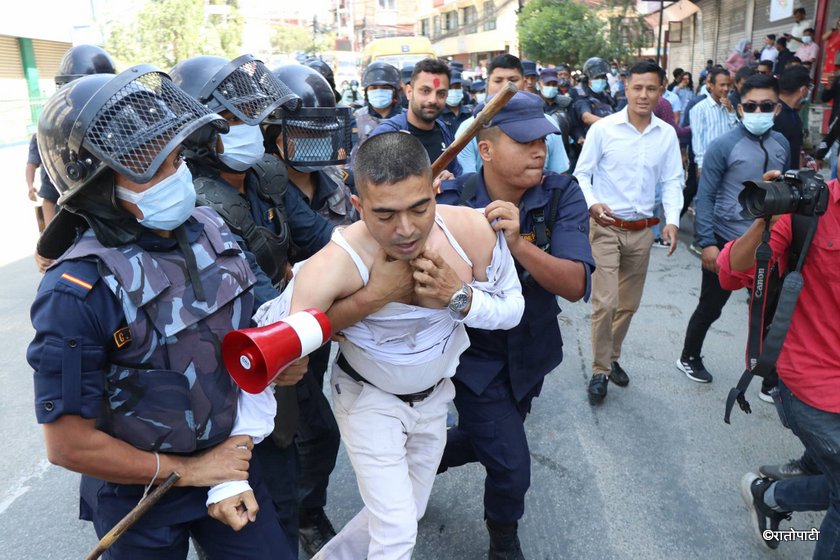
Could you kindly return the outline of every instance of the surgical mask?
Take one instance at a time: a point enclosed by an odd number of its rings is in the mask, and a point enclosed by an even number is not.
[[[611,68],[611,74],[613,75],[617,75],[618,71],[616,68]]]
[[[333,152],[332,137],[294,137],[290,139],[293,149],[293,156],[288,158],[289,161],[296,162],[310,162],[331,160],[334,159]],[[303,171],[303,166],[292,165],[298,170]]]
[[[481,103],[485,102],[487,93],[477,93],[476,92],[475,97],[477,103]]]
[[[541,95],[547,99],[552,99],[557,96],[558,92],[558,86],[541,86]]]
[[[389,89],[378,89],[374,90],[368,90],[367,94],[368,96],[368,100],[373,107],[377,109],[384,109],[390,106],[393,100],[393,92]]]
[[[607,83],[606,79],[592,79],[590,87],[594,93],[600,93],[604,91],[607,87]]]
[[[117,185],[115,191],[116,198],[130,202],[136,205],[143,214],[143,218],[137,221],[142,225],[151,229],[171,231],[185,222],[189,217],[195,205],[196,199],[192,176],[186,164],[182,162],[176,172],[145,191],[138,193],[121,186]]]
[[[559,87],[567,88],[570,84],[569,80],[564,78],[560,78],[559,77],[558,82]]]
[[[812,41],[813,40],[811,36],[803,36],[802,39],[802,43],[805,44],[810,44]]]
[[[460,105],[461,101],[463,100],[464,94],[462,89],[449,89],[446,100],[446,105],[454,107]]]
[[[744,113],[742,121],[747,130],[754,135],[760,136],[772,128],[774,123],[774,112],[766,113],[754,112],[756,113]]]
[[[219,155],[220,160],[227,166],[236,171],[244,172],[258,161],[264,154],[263,136],[259,127],[245,124],[230,126],[230,131],[221,137],[224,149]]]

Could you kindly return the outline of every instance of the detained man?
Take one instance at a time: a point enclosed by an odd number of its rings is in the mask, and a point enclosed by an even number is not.
[[[314,558],[321,559],[410,559],[416,539],[418,519],[423,515],[446,440],[446,408],[455,395],[452,380],[460,355],[470,344],[464,325],[486,329],[508,329],[519,323],[525,306],[514,263],[502,234],[496,234],[483,214],[471,209],[435,205],[429,157],[420,141],[410,134],[383,134],[369,138],[360,148],[355,163],[357,194],[352,198],[362,220],[335,233],[331,243],[301,266],[285,296],[292,312],[314,307],[326,310],[335,332],[341,331],[340,354],[332,370],[333,403],[342,438],[355,471],[364,507]],[[286,305],[283,295],[273,303],[280,310]]]

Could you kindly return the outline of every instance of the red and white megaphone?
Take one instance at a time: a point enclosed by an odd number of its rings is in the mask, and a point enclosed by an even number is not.
[[[332,330],[330,321],[324,312],[314,308],[294,313],[276,323],[262,327],[232,331],[225,336],[222,343],[222,355],[224,364],[232,378],[241,389],[249,393],[256,394],[262,392],[279,374],[283,370],[295,361],[309,354],[330,340]]]

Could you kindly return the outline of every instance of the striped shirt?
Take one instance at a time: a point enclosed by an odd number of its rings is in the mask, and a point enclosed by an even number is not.
[[[736,111],[729,112],[714,100],[712,96],[708,96],[705,100],[701,101],[692,109],[691,114],[692,144],[697,167],[702,169],[703,157],[710,143],[735,127],[738,123]]]

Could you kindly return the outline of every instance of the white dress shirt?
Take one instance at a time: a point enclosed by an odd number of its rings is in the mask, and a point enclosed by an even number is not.
[[[792,38],[794,37],[802,37],[806,29],[812,28],[811,20],[804,19],[798,23],[794,23],[789,33],[793,37],[787,41],[787,49],[794,53],[796,53],[799,48],[802,44],[800,40]]]
[[[616,217],[625,220],[635,220],[654,217],[656,184],[662,184],[662,201],[667,224],[679,225],[680,212],[682,208],[684,177],[678,140],[674,128],[653,114],[647,129],[640,133],[628,120],[628,108],[601,119],[591,126],[574,172],[589,207],[597,203],[604,203],[610,207]]]
[[[778,56],[778,51],[774,45],[769,46],[765,46],[760,55],[760,61],[771,61],[775,64],[777,60]]]

